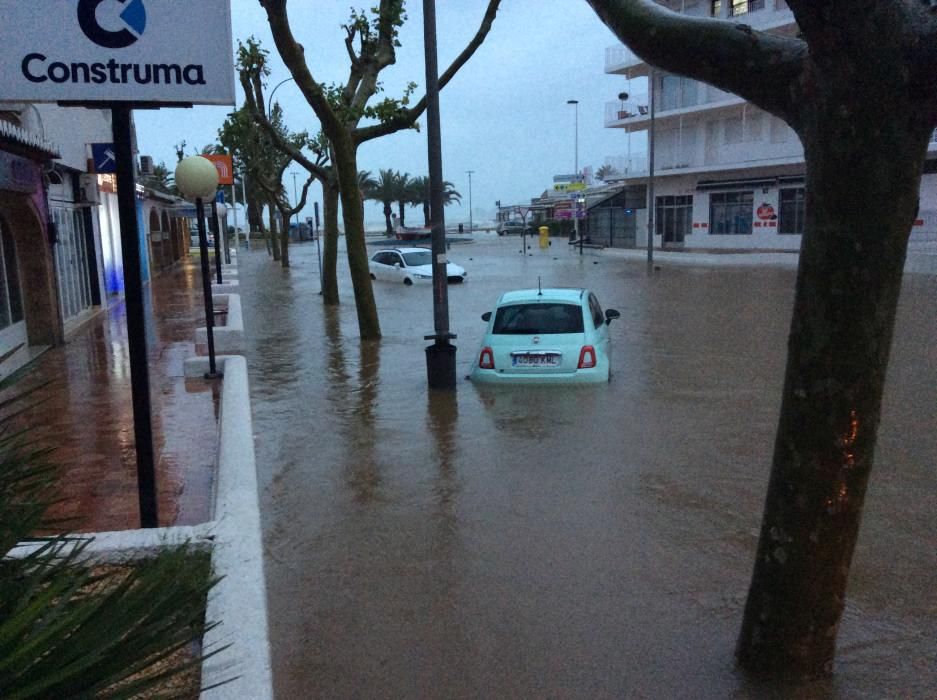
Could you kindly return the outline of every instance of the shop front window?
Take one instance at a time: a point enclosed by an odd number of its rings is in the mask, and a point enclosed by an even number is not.
[[[710,197],[710,235],[748,235],[752,234],[753,208],[753,191],[744,191],[742,192],[712,193]]]

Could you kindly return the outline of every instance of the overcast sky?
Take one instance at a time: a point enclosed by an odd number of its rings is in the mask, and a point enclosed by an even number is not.
[[[483,45],[440,94],[443,174],[463,196],[463,204],[446,207],[447,224],[468,220],[469,170],[473,170],[471,188],[474,222],[493,219],[495,201],[522,205],[552,186],[553,175],[573,172],[576,156],[576,108],[566,100],[578,99],[578,163],[598,169],[607,157],[626,155],[627,137],[622,130],[604,128],[604,105],[626,87],[623,77],[603,74],[605,49],[619,43],[583,0],[503,0],[493,27]],[[312,74],[320,82],[346,82],[348,61],[340,25],[348,19],[350,0],[293,1],[288,6],[293,33],[303,45]],[[230,107],[197,107],[134,112],[140,153],[175,167],[174,144],[185,139],[189,154],[214,141]],[[366,143],[358,151],[359,169],[372,171],[389,168],[415,176],[428,174],[426,130],[402,132]],[[407,2],[408,20],[401,30],[397,62],[380,75],[387,95],[398,97],[409,80],[418,83],[417,98],[425,93],[422,30],[422,1]],[[486,0],[436,0],[439,72],[443,71],[476,31],[486,5]],[[277,54],[264,13],[257,0],[231,0],[233,45],[253,34],[270,53],[268,91],[290,75]],[[287,82],[275,92],[291,130],[319,131],[317,118],[292,82]],[[382,221],[380,204],[368,203],[365,218],[370,222]],[[408,222],[422,223],[422,216],[414,209]],[[315,185],[312,197],[321,201],[321,190]],[[292,179],[288,172],[285,182],[292,196]],[[297,167],[297,181],[301,187],[303,171]],[[311,203],[303,215],[311,215]],[[362,7],[375,5],[369,0]]]

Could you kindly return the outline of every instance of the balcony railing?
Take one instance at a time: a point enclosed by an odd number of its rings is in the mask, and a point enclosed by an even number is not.
[[[624,45],[619,45],[606,48],[605,53],[605,73],[611,73],[631,66],[640,65],[643,61]]]
[[[629,178],[630,177],[645,176],[648,172],[648,160],[645,154],[634,156],[624,156],[606,157],[605,164],[614,171],[614,175],[605,179]]]
[[[610,126],[620,121],[634,117],[643,116],[647,115],[649,111],[649,107],[646,94],[623,101],[619,100],[607,102],[605,106],[605,126]]]

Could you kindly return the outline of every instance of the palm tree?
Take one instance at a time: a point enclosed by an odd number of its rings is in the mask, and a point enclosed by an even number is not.
[[[393,203],[397,201],[398,185],[400,174],[390,169],[380,169],[378,177],[373,188],[371,188],[368,198],[383,203],[383,211],[385,218],[387,235],[392,236],[394,232],[391,220],[392,208]]]
[[[410,180],[409,186],[410,196],[410,201],[412,206],[418,206],[422,205],[424,217],[424,227],[431,227],[430,206],[430,182],[428,177],[422,176]],[[455,202],[461,202],[461,195],[454,189],[454,185],[449,181],[443,181],[443,207]]]
[[[358,172],[357,180],[358,182],[358,188],[361,194],[362,222],[364,219],[364,209],[365,201],[371,198],[371,194],[377,186],[377,182],[372,176],[370,171],[362,170]]]
[[[398,207],[399,223],[401,227],[405,227],[405,206],[410,204],[410,192],[409,188],[410,178],[409,174],[401,174],[398,172],[397,176],[396,191],[396,200]]]
[[[609,164],[604,164],[595,172],[595,177],[601,181],[605,181],[609,178],[619,175],[618,170]]]
[[[152,189],[169,194],[178,194],[174,181],[174,175],[167,167],[163,161],[153,167],[151,174],[140,176],[141,184]]]

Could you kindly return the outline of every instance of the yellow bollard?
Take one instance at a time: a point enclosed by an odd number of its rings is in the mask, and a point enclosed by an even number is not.
[[[550,244],[549,237],[549,227],[545,226],[541,226],[538,230],[539,230],[539,245],[540,249],[544,249],[548,248]]]

